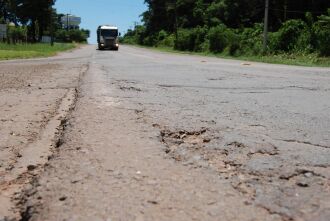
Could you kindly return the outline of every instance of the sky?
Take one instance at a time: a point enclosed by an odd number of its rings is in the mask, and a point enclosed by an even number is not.
[[[88,29],[91,31],[91,36],[88,43],[95,44],[96,42],[96,30],[98,26],[104,24],[108,24],[117,26],[122,34],[126,32],[130,28],[134,27],[134,22],[140,22],[141,18],[140,16],[147,8],[143,0],[78,0],[56,0],[55,8],[57,9],[57,13],[61,13],[65,14],[69,13],[82,18],[81,28]]]

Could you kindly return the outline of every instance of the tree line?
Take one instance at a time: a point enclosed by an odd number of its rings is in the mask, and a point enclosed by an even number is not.
[[[0,24],[15,24],[8,27],[9,35],[14,42],[18,41],[37,42],[41,41],[43,35],[54,36],[58,41],[75,41],[79,42],[86,41],[89,36],[89,30],[63,30],[63,25],[61,22],[61,18],[64,14],[57,14],[56,10],[54,6],[56,0],[0,0]]]
[[[124,38],[125,42],[154,46],[162,45],[176,48],[180,50],[197,51],[210,51],[218,53],[226,51],[231,54],[239,54],[246,53],[257,54],[263,52],[262,48],[263,26],[265,7],[265,0],[144,0],[149,8],[142,15],[142,25],[138,25],[128,31]],[[330,23],[328,9],[330,6],[330,0],[269,0],[269,29],[270,33],[269,37],[268,52],[298,52],[318,53],[322,55],[330,55]]]

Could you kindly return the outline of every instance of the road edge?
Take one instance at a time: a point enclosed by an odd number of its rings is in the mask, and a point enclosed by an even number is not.
[[[38,176],[44,169],[48,162],[56,152],[61,145],[64,132],[71,114],[75,107],[78,96],[78,92],[77,88],[70,88],[60,100],[57,109],[56,115],[50,119],[45,128],[41,133],[40,138],[29,146],[22,155],[27,157],[20,158],[19,166],[14,175],[9,178],[8,183],[8,188],[2,188],[0,197],[7,202],[10,208],[8,208],[8,214],[2,214],[0,220],[8,221],[17,220],[28,220],[27,213],[30,207],[25,205],[28,194],[27,190],[36,182]]]

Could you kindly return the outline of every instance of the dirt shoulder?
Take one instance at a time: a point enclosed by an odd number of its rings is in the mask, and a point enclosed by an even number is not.
[[[67,116],[75,103],[78,84],[81,76],[85,71],[87,66],[82,63],[71,62],[71,64],[61,58],[69,53],[56,57],[52,60],[40,59],[42,60],[27,60],[4,62],[0,63],[0,143],[0,220],[15,218],[19,217],[19,212],[16,208],[16,204],[23,188],[30,183],[56,149],[56,144],[61,136],[61,132],[66,121]],[[69,52],[70,56],[81,53],[84,49],[73,52]]]

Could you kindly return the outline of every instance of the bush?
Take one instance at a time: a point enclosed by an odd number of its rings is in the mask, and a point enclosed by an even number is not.
[[[204,27],[197,26],[193,31],[195,36],[195,44],[194,51],[200,52],[205,50],[205,44],[208,31],[208,27],[204,26]],[[206,49],[207,51],[207,48]]]
[[[9,26],[8,29],[8,37],[13,43],[24,42],[27,40],[27,29],[26,27],[16,26]]]
[[[69,30],[69,33],[68,34],[71,42],[86,42],[87,40],[87,38],[86,33],[80,30]]]
[[[144,26],[140,25],[136,25],[134,29],[129,29],[126,34],[122,37],[122,41],[123,43],[132,44],[149,45],[151,41],[151,38],[145,39],[147,38],[146,29]]]
[[[140,44],[150,46],[155,46],[157,43],[157,36],[153,35],[145,37],[144,38],[142,34],[140,37],[139,35],[139,41],[141,41],[143,42],[138,44]]]
[[[241,37],[239,33],[240,32],[235,33],[235,30],[231,29],[227,29],[226,33],[228,41],[228,44],[227,48],[229,55],[233,56],[236,55],[237,51],[241,48]]]
[[[280,33],[278,32],[269,32],[268,35],[268,46],[267,44],[268,48],[268,51],[273,52],[275,52],[279,50],[279,45],[278,47],[279,41],[279,37]]]
[[[89,33],[85,30],[81,30],[77,29],[73,30],[69,30],[69,31],[61,29],[62,30],[58,30],[55,34],[56,41],[63,42],[79,42],[79,43],[83,42],[87,42],[88,35]]]
[[[135,36],[135,30],[129,29],[128,29],[124,36],[121,38],[121,42],[123,43],[132,44],[136,44],[137,42]]]
[[[240,34],[240,48],[242,53],[250,55],[257,55],[263,52],[263,24],[255,24],[253,28],[244,28],[242,32]]]
[[[168,35],[166,31],[162,30],[158,33],[157,40],[157,42],[160,42],[164,40],[167,36]]]
[[[202,51],[204,47],[203,46],[206,38],[207,32],[207,28],[205,27],[197,27],[193,29],[179,29],[178,32],[178,36],[176,40],[175,41],[175,49],[187,51]]]
[[[161,46],[162,46],[174,48],[175,42],[175,35],[173,34],[169,35],[167,35],[164,39],[157,43],[159,44],[156,45]]]
[[[127,44],[137,44],[135,37],[136,36],[124,36],[121,40],[122,43]]]
[[[175,41],[175,49],[186,51],[193,51],[195,47],[195,41],[196,37],[193,29],[179,29],[177,34],[177,38]]]
[[[140,45],[146,44],[146,39],[145,39],[147,35],[146,34],[146,29],[145,27],[141,25],[137,25],[136,27],[135,25],[135,29],[130,33],[127,33],[124,38],[126,38],[126,36],[131,36],[132,41],[136,44],[142,44]],[[148,43],[147,44],[148,46]]]
[[[240,43],[239,36],[235,34],[234,34],[228,49],[229,54],[232,56],[234,56],[236,53],[240,48]]]
[[[240,48],[240,35],[235,33],[233,30],[228,28],[224,25],[218,25],[218,26],[211,28],[209,31],[208,37],[209,41],[209,49],[211,52],[220,53],[224,51],[226,49],[230,55],[234,55]]]
[[[149,33],[144,26],[136,26],[134,30],[130,30],[124,37],[125,42],[133,42],[139,44],[154,46],[160,46],[173,47],[178,50],[187,51],[209,51],[215,53],[225,53],[233,56],[238,55],[252,56],[263,54],[263,24],[257,22],[253,27],[236,29],[227,28],[224,24],[219,24],[220,21],[216,21],[216,26],[209,28],[206,26],[202,27],[198,26],[194,28],[187,29],[182,28],[177,31],[177,37],[175,33],[162,30],[155,33]],[[306,17],[305,21],[297,19],[289,20],[284,23],[277,32],[269,32],[267,50],[271,56],[281,54],[289,55],[294,54],[305,55],[309,54],[326,56],[330,56],[330,10],[328,15],[322,15],[316,23],[311,13],[306,13]]]
[[[325,28],[319,24],[315,24],[313,28],[313,31],[315,35],[315,48],[319,51],[320,55],[325,56],[330,56],[330,26],[327,28]]]
[[[60,29],[62,30],[58,30],[55,34],[56,41],[63,42],[70,42],[70,37],[69,39],[68,31],[64,30]]]
[[[229,44],[229,39],[231,34],[228,30],[225,25],[220,25],[210,29],[208,34],[209,44],[209,50],[212,52],[221,53]]]
[[[174,47],[174,43],[175,39],[174,34],[169,35],[166,31],[163,30],[159,32],[157,38],[156,46],[160,46],[171,47],[173,48]]]
[[[279,50],[287,52],[292,51],[305,51],[310,46],[311,38],[310,32],[308,31],[308,27],[306,23],[301,20],[287,20],[282,26],[279,30],[277,36],[276,34],[277,39],[273,39],[273,44],[276,50]]]
[[[139,44],[145,44],[145,39],[147,35],[146,32],[146,28],[144,26],[140,25],[139,25],[135,27],[135,31],[134,35],[135,33],[136,42]]]
[[[325,56],[330,56],[330,8],[328,11],[329,16],[325,16],[325,15],[319,17],[319,21],[314,24],[312,29],[314,30],[312,32],[313,34],[312,38],[313,42],[313,46],[319,51],[320,55]]]

